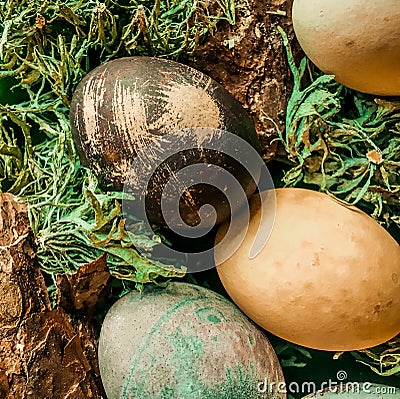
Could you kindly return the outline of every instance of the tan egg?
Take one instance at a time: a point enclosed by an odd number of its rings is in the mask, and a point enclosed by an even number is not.
[[[303,49],[309,58],[323,71],[328,74],[334,74],[337,81],[353,89],[363,92],[386,96],[395,96],[400,95],[400,5],[398,0],[371,0],[367,1],[351,0],[294,0],[293,7],[293,23],[296,35]]]
[[[260,217],[259,197],[253,197],[250,204],[252,216],[246,237],[240,248],[226,261],[217,268],[221,281],[234,302],[253,320],[268,331],[289,341],[312,348],[336,351],[355,350],[374,346],[383,343],[400,332],[400,248],[397,242],[375,221],[357,208],[343,205],[325,194],[309,190],[292,188],[276,190],[276,219],[270,238],[257,257],[250,259],[248,255],[258,228]],[[227,227],[225,223],[218,232],[217,240],[221,239]],[[216,260],[221,255],[217,249]]]

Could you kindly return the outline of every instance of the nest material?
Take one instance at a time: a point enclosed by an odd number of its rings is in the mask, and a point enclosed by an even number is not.
[[[93,174],[81,166],[71,139],[68,117],[68,110],[73,90],[86,73],[102,62],[122,56],[137,55],[151,55],[176,57],[190,54],[204,35],[213,30],[219,20],[234,21],[234,3],[229,0],[221,0],[211,7],[207,1],[132,1],[126,4],[109,1],[102,3],[93,1],[41,2],[12,1],[0,3],[1,26],[0,55],[3,63],[0,67],[0,78],[14,79],[18,100],[13,104],[0,106],[0,169],[1,189],[12,193],[28,202],[30,220],[38,245],[38,255],[42,269],[53,276],[62,272],[75,272],[78,267],[107,253],[111,272],[118,278],[135,281],[138,287],[161,278],[184,276],[184,269],[162,264],[138,254],[137,249],[150,253],[152,248],[159,243],[160,237],[145,235],[138,221],[137,228],[126,231],[120,205],[121,193],[106,193],[101,191]]]

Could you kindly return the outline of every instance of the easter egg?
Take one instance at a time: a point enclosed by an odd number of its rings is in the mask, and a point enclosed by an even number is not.
[[[106,316],[101,330],[98,353],[101,376],[108,399],[151,399],[155,398],[188,399],[221,399],[286,398],[286,394],[279,394],[271,390],[264,394],[258,387],[266,381],[276,387],[283,382],[282,371],[274,351],[266,337],[231,302],[219,295],[205,288],[184,283],[170,283],[166,289],[155,288],[147,290],[142,294],[138,292],[129,293],[115,303]]]
[[[370,0],[366,1],[352,0],[293,0],[293,23],[296,35],[301,46],[310,59],[325,73],[334,75],[337,81],[351,88],[362,92],[386,96],[400,96],[400,9],[398,0]]]
[[[245,194],[244,199],[250,197],[256,188],[256,183],[243,164],[224,152],[223,148],[230,148],[232,153],[244,151],[242,141],[249,143],[256,153],[260,147],[253,123],[240,104],[227,90],[204,74],[188,66],[165,59],[146,57],[127,57],[105,63],[91,71],[76,88],[71,104],[70,115],[72,134],[81,162],[95,173],[103,187],[108,190],[122,190],[128,179],[135,197],[140,195],[136,192],[145,189],[146,210],[151,224],[167,225],[161,207],[162,200],[169,209],[174,208],[175,199],[163,190],[170,181],[175,188],[180,186],[179,172],[186,167],[202,163],[205,167],[189,176],[190,180],[179,201],[179,212],[184,222],[179,221],[178,214],[168,223],[175,227],[196,226],[202,221],[207,228],[230,217],[231,209],[222,189],[217,188],[224,184],[219,169],[206,168],[209,164],[224,169],[239,182]],[[212,211],[200,216],[200,209],[205,204],[210,204],[216,212],[216,221]],[[242,157],[247,159],[250,164],[254,155],[244,153]],[[236,142],[232,142],[232,135],[241,139]],[[153,168],[155,172],[147,177],[148,170]],[[260,173],[257,166],[253,166],[255,174]],[[242,205],[243,200],[238,200],[238,208]],[[165,159],[160,160],[166,154]]]
[[[355,207],[346,205],[325,194],[306,189],[286,188],[276,190],[276,213],[271,235],[256,257],[250,258],[249,253],[258,230],[261,212],[259,196],[253,197],[250,204],[251,216],[246,236],[241,246],[231,257],[217,267],[218,274],[227,292],[240,309],[259,325],[276,335],[294,343],[316,349],[338,351],[354,350],[371,347],[383,343],[400,333],[400,247],[387,231],[369,216]],[[219,230],[217,240],[224,236],[227,227],[224,223]],[[215,258],[220,258],[222,249],[216,247]]]

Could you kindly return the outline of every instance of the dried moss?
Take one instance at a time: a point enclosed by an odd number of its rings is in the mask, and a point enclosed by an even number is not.
[[[121,193],[105,193],[98,188],[96,179],[91,172],[81,166],[71,138],[68,116],[68,110],[73,90],[86,73],[102,62],[122,56],[137,55],[152,55],[176,58],[188,56],[204,35],[214,30],[219,20],[234,22],[234,0],[221,0],[211,5],[206,1],[185,0],[153,1],[67,1],[63,3],[53,1],[41,2],[37,0],[9,0],[0,3],[0,77],[4,83],[0,109],[0,175],[1,191],[8,191],[28,202],[30,219],[38,244],[38,256],[42,269],[53,276],[61,272],[74,272],[80,265],[93,260],[106,252],[111,271],[115,277],[136,282],[140,289],[145,283],[157,281],[161,278],[182,277],[185,269],[162,264],[139,255],[136,248],[149,253],[161,239],[145,235],[138,220],[134,234],[126,231],[120,205]],[[13,85],[18,94],[9,96]]]
[[[400,376],[400,337],[396,337],[385,344],[377,347],[356,352],[352,352],[357,361],[369,367],[372,371],[381,376],[386,377],[395,375]]]
[[[352,204],[360,206],[379,222],[388,228],[392,225],[400,226],[400,100],[375,98],[349,89],[336,82],[333,76],[322,74],[314,71],[305,57],[297,67],[293,58],[286,35],[281,31],[287,50],[289,64],[294,78],[294,88],[287,108],[285,132],[279,132],[280,138],[286,149],[291,166],[283,178],[285,186],[304,186],[319,190]]]

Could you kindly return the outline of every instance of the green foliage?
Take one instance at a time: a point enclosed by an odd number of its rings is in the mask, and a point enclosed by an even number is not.
[[[110,0],[100,3],[94,0],[84,1],[69,0],[64,3],[53,1],[42,2],[37,0],[10,0],[0,3],[1,31],[0,47],[1,67],[0,76],[15,76],[21,79],[21,84],[30,85],[44,81],[49,84],[48,88],[62,98],[64,104],[68,105],[72,90],[87,72],[99,63],[122,56],[137,55],[147,55],[177,58],[191,53],[204,35],[214,30],[218,21],[227,20],[234,24],[235,8],[233,0],[220,0],[215,2],[192,0],[155,0],[151,1],[135,0],[117,2]]]
[[[279,358],[281,366],[284,368],[291,367],[299,367],[301,368],[306,367],[309,361],[312,357],[310,351],[298,345],[293,344],[289,342],[285,341],[279,342],[274,347]]]
[[[289,63],[294,79],[294,88],[287,109],[285,133],[280,135],[293,166],[284,177],[284,183],[288,186],[303,185],[318,189],[349,203],[361,205],[379,222],[388,226],[395,224],[400,227],[400,101],[378,99],[346,88],[335,81],[333,76],[313,74],[305,57],[297,68],[286,36],[281,30],[287,50]]]
[[[37,0],[9,0],[0,3],[0,79],[6,82],[0,101],[0,178],[1,190],[13,193],[28,203],[30,221],[37,240],[39,261],[42,269],[52,276],[61,272],[73,273],[80,265],[94,260],[104,253],[108,253],[108,264],[113,275],[121,279],[135,282],[140,290],[147,283],[185,275],[184,268],[165,265],[141,255],[136,251],[150,255],[152,248],[161,241],[158,236],[150,237],[145,234],[139,221],[128,222],[136,228],[125,229],[125,221],[121,213],[122,193],[102,193],[92,172],[81,166],[71,138],[68,116],[70,100],[74,89],[87,72],[102,62],[122,56],[139,55],[163,56],[173,58],[188,56],[204,35],[214,30],[218,21],[225,20],[234,23],[234,0],[221,0],[212,5],[207,1],[186,0],[122,1],[67,1],[63,3],[53,1],[41,2]],[[14,83],[18,96],[9,96],[10,82]]]
[[[388,377],[386,376],[400,375],[400,337],[396,337],[385,344],[377,347],[352,353],[353,355],[357,360],[357,361],[368,366],[372,371],[381,376]]]
[[[3,186],[8,186],[8,191],[28,202],[31,226],[35,235],[38,247],[37,253],[42,269],[51,275],[63,272],[72,273],[81,265],[94,260],[101,256],[104,252],[108,254],[108,263],[111,273],[118,278],[136,282],[138,288],[142,288],[143,284],[155,281],[159,278],[182,277],[185,270],[162,264],[138,254],[137,249],[144,253],[150,253],[152,248],[160,242],[159,237],[149,237],[145,235],[139,222],[130,225],[129,231],[125,229],[125,220],[122,215],[120,202],[123,194],[118,192],[104,193],[97,187],[97,180],[90,171],[81,167],[70,134],[67,112],[60,99],[29,108],[35,100],[31,99],[24,108],[25,103],[16,107],[0,106],[0,113],[3,121],[0,132],[2,145],[0,149]],[[36,145],[32,144],[38,137],[42,140]],[[23,138],[17,136],[22,130]]]

